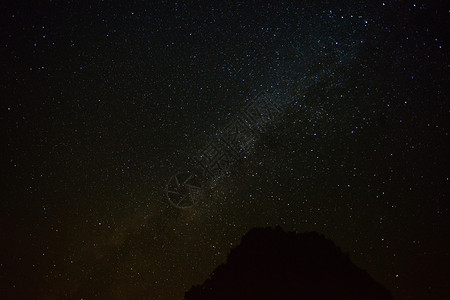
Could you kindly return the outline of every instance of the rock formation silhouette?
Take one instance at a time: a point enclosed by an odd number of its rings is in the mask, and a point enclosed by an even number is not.
[[[369,300],[393,299],[389,291],[375,280],[365,271],[355,266],[345,254],[330,240],[315,232],[310,232],[298,234],[293,232],[285,232],[278,226],[277,228],[255,228],[249,231],[242,239],[241,244],[232,250],[228,256],[226,263],[217,267],[206,281],[201,285],[194,286],[185,293],[185,300],[218,299],[314,299],[335,299],[350,300],[354,299]]]

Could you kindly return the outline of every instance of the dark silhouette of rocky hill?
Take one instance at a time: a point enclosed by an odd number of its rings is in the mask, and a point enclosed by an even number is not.
[[[346,300],[359,299],[363,300],[380,299],[393,299],[389,291],[381,285],[373,280],[370,275],[353,264],[350,260],[333,242],[314,232],[298,234],[293,232],[284,232],[281,228],[254,228],[244,236],[240,245],[233,249],[227,258],[227,262],[214,270],[209,279],[199,286],[193,286],[185,295],[185,300],[216,299],[317,299],[339,299]]]

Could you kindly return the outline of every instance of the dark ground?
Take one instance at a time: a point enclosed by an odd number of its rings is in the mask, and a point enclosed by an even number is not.
[[[372,279],[369,274],[355,266],[346,255],[329,240],[317,233],[313,232],[298,234],[294,232],[285,232],[278,228],[253,228],[242,239],[241,244],[231,250],[226,263],[217,267],[203,284],[192,287],[185,295],[185,300],[218,299],[304,299],[314,300],[318,299],[375,300],[393,300],[392,296],[387,289]]]

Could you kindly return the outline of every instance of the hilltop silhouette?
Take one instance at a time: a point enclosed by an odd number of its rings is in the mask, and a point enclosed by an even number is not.
[[[350,260],[333,242],[314,232],[301,233],[285,232],[279,227],[275,228],[254,228],[243,237],[240,245],[233,249],[228,256],[226,263],[217,267],[206,281],[201,285],[194,286],[185,293],[185,300],[218,299],[314,299],[335,299],[350,300],[354,299],[369,300],[393,299],[389,291],[379,283],[375,282],[370,275],[353,264]]]

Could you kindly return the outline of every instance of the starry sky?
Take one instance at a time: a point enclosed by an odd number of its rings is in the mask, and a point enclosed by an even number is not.
[[[0,5],[0,245],[0,294],[9,299],[180,299],[192,285],[202,283],[249,229],[256,226],[277,226],[297,232],[318,231],[334,241],[359,266],[388,288],[397,299],[447,299],[450,291],[449,117],[449,51],[448,44],[450,12],[444,1],[281,1],[276,4],[247,1],[121,1],[55,1],[21,1]],[[225,173],[202,179],[202,197],[192,208],[178,209],[167,200],[167,182],[173,175],[194,165],[195,158],[222,133],[229,123],[237,118],[251,101],[258,102],[262,94],[282,112],[261,127]]]

